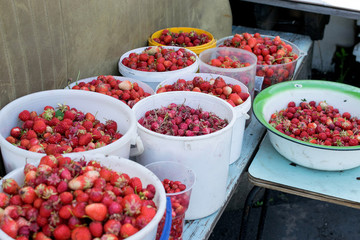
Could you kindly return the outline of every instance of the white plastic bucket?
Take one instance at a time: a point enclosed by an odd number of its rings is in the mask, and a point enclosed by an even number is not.
[[[122,60],[126,57],[128,57],[130,53],[140,53],[149,47],[143,47],[141,48],[133,49],[123,54],[120,59],[118,63],[118,67],[119,71],[123,76],[133,78],[142,81],[146,83],[154,90],[158,84],[162,81],[172,76],[184,74],[189,73],[194,73],[198,71],[199,65],[199,60],[197,54],[190,50],[186,49],[186,51],[193,53],[197,60],[191,65],[182,69],[172,71],[160,72],[148,72],[136,70],[129,68],[122,64]],[[163,48],[178,50],[182,47],[168,46],[160,46]]]
[[[34,159],[38,159],[46,154],[33,152],[19,148],[9,143],[5,138],[10,135],[10,130],[16,126],[21,126],[17,115],[23,110],[36,111],[38,114],[42,112],[44,107],[48,105],[55,107],[59,104],[66,104],[79,110],[85,113],[89,112],[95,115],[97,119],[103,122],[110,119],[116,121],[118,126],[118,131],[124,135],[121,138],[114,142],[103,147],[91,150],[85,152],[92,154],[100,153],[128,158],[132,155],[140,154],[143,150],[142,143],[136,132],[136,120],[133,111],[124,103],[112,97],[88,91],[70,90],[50,90],[30,94],[17,99],[6,105],[0,112],[0,136],[1,152],[3,157],[6,173],[19,167],[23,167],[26,162],[34,162]],[[78,153],[69,153],[65,156],[74,157]],[[136,146],[130,152],[131,144]]]
[[[234,108],[228,103],[215,96],[196,92],[184,92],[169,92],[153,95],[146,98],[136,104],[133,109],[137,120],[144,116],[146,111],[158,108],[162,106],[166,106],[171,103],[180,104],[184,104],[193,108],[201,108],[206,111],[212,112],[221,118],[228,120],[228,124],[225,128],[210,134],[200,136],[184,137],[166,135],[157,133],[147,129],[138,123],[138,133],[144,145],[144,152],[136,157],[137,161],[144,165],[159,161],[173,161],[181,163],[187,166],[195,172],[197,179],[193,189],[189,208],[186,214],[186,219],[196,219],[208,216],[218,210],[225,201],[226,185],[229,167],[232,132],[236,114]]]
[[[246,101],[239,105],[235,107],[236,116],[236,120],[233,127],[233,133],[232,138],[231,151],[230,164],[231,164],[238,160],[241,154],[243,138],[245,129],[245,123],[248,118],[249,120],[249,112],[251,108],[251,94]],[[187,81],[194,79],[195,76],[202,77],[206,82],[213,78],[222,77],[227,84],[240,85],[242,90],[247,93],[249,93],[248,89],[245,84],[233,78],[222,75],[217,74],[205,73],[194,73],[192,74],[185,74],[180,76],[168,78],[159,84],[156,89],[155,92],[161,87],[167,85],[171,85],[179,79],[183,79]]]
[[[154,90],[146,83],[139,80],[133,78],[117,76],[113,76],[116,80],[120,80],[123,81],[127,80],[133,83],[135,82],[138,83],[139,87],[140,87],[146,92],[152,95],[154,94]],[[95,79],[97,79],[97,76],[96,76],[88,78],[82,79],[81,79],[77,81],[71,83],[64,89],[71,89],[76,85],[81,82],[88,83]]]
[[[126,238],[129,240],[154,240],[156,235],[157,227],[165,211],[166,207],[166,196],[164,188],[161,182],[157,176],[152,172],[143,166],[135,162],[128,159],[123,158],[116,156],[111,156],[100,154],[90,155],[84,154],[82,157],[87,161],[95,160],[115,171],[127,173],[131,177],[139,177],[144,185],[153,184],[156,190],[156,193],[153,200],[157,207],[157,212],[153,219],[142,229],[138,232],[130,237]],[[3,179],[12,178],[14,179],[20,184],[24,182],[23,166],[12,171],[5,176],[0,182],[1,187]],[[14,240],[10,237],[0,229],[0,240]],[[74,160],[78,160],[81,158],[71,158]],[[3,188],[0,188],[1,193]],[[41,159],[37,159],[38,161]]]

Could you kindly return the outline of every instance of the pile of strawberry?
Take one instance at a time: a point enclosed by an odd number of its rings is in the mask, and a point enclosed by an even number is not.
[[[169,48],[165,48],[160,46],[154,46],[146,48],[143,52],[139,53],[132,52],[121,61],[123,65],[129,68],[140,71],[153,72],[158,72],[173,71],[185,68],[193,64],[196,60],[196,55],[183,48],[177,50]]]
[[[146,92],[139,86],[137,82],[132,83],[128,80],[120,81],[122,80],[116,79],[110,75],[106,76],[100,75],[95,79],[89,82],[79,82],[71,88],[75,90],[80,90],[91,91],[101,93],[106,95],[111,96],[122,101],[127,104],[131,109],[135,103],[146,97],[151,95],[150,93]]]
[[[10,134],[6,139],[10,143],[20,148],[34,152],[50,154],[76,152],[80,152],[102,147],[107,145],[117,140],[123,136],[117,129],[117,123],[113,120],[108,120],[104,123],[100,122],[93,114],[80,111],[67,105],[61,105],[56,109],[51,106],[45,106],[43,112],[39,114],[35,111],[24,110],[19,113],[18,117],[22,122],[22,126],[12,127]]]
[[[211,112],[203,111],[201,108],[195,109],[192,108],[183,104],[179,104],[171,103],[167,107],[163,107],[147,111],[144,116],[139,119],[138,121],[141,125],[150,130],[162,134],[176,136],[198,136],[212,133],[222,129],[228,125],[227,119],[222,119],[215,114]]]
[[[301,102],[298,106],[292,101],[287,104],[287,108],[272,114],[269,123],[277,130],[299,140],[321,145],[334,146],[356,146],[360,144],[360,119],[347,112],[340,114],[338,109],[326,103],[326,101],[321,101],[317,104],[315,101],[305,102],[307,101]]]
[[[151,221],[157,212],[157,208],[153,200],[156,191],[152,183],[144,187],[139,177],[117,172],[110,169],[93,160],[88,162],[84,160],[76,161],[61,155],[48,155],[41,158],[38,168],[30,164],[26,164],[24,170],[25,179],[23,183],[18,183],[12,178],[4,179],[2,186],[3,192],[0,193],[0,229],[11,237],[18,240],[38,240],[42,239],[69,240],[87,240],[96,239],[111,240],[125,239],[139,231]]]
[[[225,40],[223,44],[220,46],[240,48],[249,51],[253,53],[257,56],[257,69],[256,76],[263,77],[263,83],[262,88],[265,88],[275,83],[284,81],[289,80],[292,78],[295,68],[295,64],[288,64],[294,61],[298,58],[297,54],[293,52],[292,46],[286,43],[278,36],[277,36],[272,39],[268,37],[262,37],[258,32],[252,35],[248,33],[244,33],[242,34],[236,34],[230,39]],[[286,64],[284,65],[278,65],[280,64]]]
[[[227,84],[223,78],[219,76],[215,78],[211,78],[208,82],[201,77],[197,76],[191,80],[187,81],[183,79],[179,79],[172,84],[165,85],[161,87],[157,90],[157,94],[158,93],[173,91],[190,91],[201,92],[214,95],[219,97],[225,100],[233,106],[235,107],[243,103],[249,97],[249,93],[243,92],[240,85]]]
[[[158,38],[155,38],[152,40],[163,45],[172,46],[188,47],[192,47],[196,46],[203,45],[210,42],[211,41],[210,37],[206,34],[203,33],[199,34],[195,31],[185,32],[180,32],[178,33],[172,32],[168,29],[164,29],[161,34]]]
[[[167,179],[163,179],[162,183],[165,189],[165,191],[170,197],[172,208],[172,223],[170,233],[169,240],[181,240],[183,231],[185,217],[185,213],[188,208],[190,199],[190,191],[185,191],[187,186],[180,181],[175,181]],[[159,240],[164,226],[165,220],[166,215],[165,214],[159,224],[158,230],[157,231],[157,235],[156,239]]]
[[[208,64],[212,66],[223,68],[240,68],[247,67],[251,65],[249,62],[241,62],[240,60],[233,56],[234,57],[226,56],[219,56],[216,58],[214,58],[209,61]]]

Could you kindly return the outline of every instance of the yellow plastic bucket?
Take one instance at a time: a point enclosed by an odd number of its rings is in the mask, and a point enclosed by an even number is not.
[[[216,41],[211,33],[207,31],[200,29],[188,27],[175,27],[171,28],[165,28],[167,29],[171,32],[177,33],[184,32],[189,32],[194,31],[198,34],[207,34],[211,41],[205,44],[193,47],[184,47],[194,52],[198,55],[203,51],[207,49],[216,47]],[[151,35],[151,36],[148,40],[148,45],[151,46],[166,46],[155,41],[152,39],[160,37],[163,30],[165,30],[166,29],[162,29],[158,31],[157,31]]]

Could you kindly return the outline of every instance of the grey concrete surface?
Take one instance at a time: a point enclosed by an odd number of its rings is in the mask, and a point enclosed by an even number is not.
[[[263,229],[262,240],[353,240],[360,239],[360,210],[338,205],[275,191],[269,191],[269,203],[265,219],[265,223]],[[246,174],[241,181],[239,187],[208,240],[237,240],[239,236],[241,223],[241,219],[246,196],[252,187],[252,184],[248,182]],[[263,191],[258,194],[254,205],[250,212],[247,232],[245,240],[253,240],[257,239],[258,222],[261,215],[261,203]]]

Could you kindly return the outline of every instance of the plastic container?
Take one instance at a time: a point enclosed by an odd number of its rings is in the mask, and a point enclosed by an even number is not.
[[[121,138],[114,142],[103,147],[92,150],[86,151],[90,154],[100,153],[128,158],[132,155],[140,154],[143,150],[142,143],[136,132],[136,121],[134,113],[125,103],[108,96],[94,92],[74,90],[50,90],[30,94],[17,99],[4,106],[0,112],[0,137],[1,151],[4,162],[6,173],[16,168],[25,166],[26,161],[30,163],[39,158],[45,154],[28,151],[15,146],[9,143],[5,138],[9,135],[12,128],[20,124],[18,114],[25,109],[31,111],[42,112],[44,107],[48,105],[55,107],[59,104],[66,104],[81,111],[96,114],[96,118],[102,122],[111,119],[117,122],[119,132],[123,134]],[[78,154],[74,153],[63,154],[72,158]],[[130,149],[133,144],[134,148]]]
[[[209,73],[218,74],[230,77],[240,81],[246,85],[248,89],[251,96],[254,97],[255,78],[256,70],[256,64],[257,60],[256,56],[248,51],[240,49],[234,48],[220,47],[222,48],[214,48],[203,51],[199,56],[199,73]],[[236,58],[242,63],[249,62],[251,66],[239,68],[222,68],[209,65],[208,62],[212,59],[216,58],[219,56],[227,56],[231,58]]]
[[[84,154],[82,157],[87,161],[95,160],[100,162],[102,165],[106,166],[111,169],[119,172],[123,172],[127,173],[131,177],[139,177],[144,185],[153,184],[156,190],[156,193],[153,200],[157,207],[157,212],[153,219],[142,229],[139,232],[126,239],[131,240],[154,240],[156,235],[158,225],[164,214],[166,207],[166,196],[163,185],[157,176],[152,172],[143,166],[135,162],[128,159],[123,158],[116,156],[112,156],[100,154],[90,155]],[[22,166],[12,171],[6,175],[3,179],[13,178],[20,184],[24,182],[24,176]],[[13,240],[13,238],[9,237],[6,233],[0,230],[0,239],[5,240]],[[81,158],[71,158],[74,160],[78,160]],[[2,180],[0,180],[0,187],[2,184]],[[1,193],[3,188],[0,188]]]
[[[207,49],[216,47],[216,41],[211,33],[207,31],[200,29],[188,27],[176,27],[172,28],[165,28],[172,32],[176,33],[183,32],[189,32],[194,31],[198,34],[202,34],[203,33],[208,35],[211,41],[207,43],[202,45],[191,47],[186,47],[186,49],[188,49],[192,51],[198,55],[203,51]],[[160,37],[163,30],[165,30],[166,29],[162,29],[158,31],[157,31],[151,35],[151,36],[148,40],[148,45],[151,46],[165,46],[153,40],[155,38],[156,38]]]
[[[325,100],[327,104],[339,109],[340,114],[348,111],[352,116],[360,118],[360,88],[349,85],[328,81],[309,80],[295,80],[293,81],[280,83],[272,86],[260,92],[255,99],[253,107],[255,116],[264,127],[266,127],[269,135],[271,144],[282,156],[299,165],[313,169],[329,171],[339,171],[351,169],[360,166],[360,145],[354,146],[330,146],[315,144],[293,138],[277,130],[270,125],[269,121],[272,114],[286,108],[288,102],[293,101],[297,105],[305,99],[307,102],[314,101],[318,103]]]
[[[243,139],[245,128],[245,122],[249,117],[251,106],[251,102],[252,100],[250,95],[247,100],[234,108],[236,113],[236,120],[234,124],[233,129],[231,148],[230,164],[231,164],[238,160],[241,154]],[[186,81],[193,80],[195,76],[202,77],[204,80],[209,81],[213,78],[219,77],[219,76],[223,78],[227,84],[240,85],[243,92],[249,93],[248,88],[240,81],[233,78],[221,75],[216,74],[204,73],[196,73],[192,74],[188,74],[182,75],[178,77],[174,77],[167,79],[159,84],[156,89],[155,94],[159,88],[166,85],[170,85],[177,81],[179,78],[186,80]]]
[[[196,61],[191,65],[182,69],[172,71],[160,72],[150,72],[135,70],[125,66],[121,61],[131,53],[140,53],[144,51],[147,47],[140,48],[134,49],[123,54],[120,59],[118,63],[118,67],[119,71],[123,76],[139,80],[149,85],[154,90],[159,83],[164,80],[171,76],[179,75],[187,73],[194,73],[198,71],[199,66],[199,62],[198,58],[196,54],[190,50],[186,49],[188,51],[192,52],[196,57]],[[177,50],[181,47],[169,46],[163,46],[163,48],[173,49]]]
[[[133,83],[135,82],[138,83],[139,87],[140,87],[146,92],[152,95],[154,94],[154,91],[152,87],[151,87],[146,83],[142,81],[135,79],[127,77],[116,76],[112,76],[117,80],[119,80],[123,81],[127,80]],[[88,78],[82,79],[81,79],[77,81],[71,83],[64,89],[70,89],[74,86],[81,82],[85,82],[86,83],[90,82],[95,79],[97,79],[97,76],[96,76]]]
[[[162,182],[164,179],[168,179],[171,181],[179,181],[186,185],[186,190],[175,193],[166,193],[167,198],[171,201],[172,208],[174,216],[172,216],[172,223],[170,235],[169,240],[181,240],[185,221],[185,214],[188,208],[189,204],[191,200],[191,195],[192,189],[195,183],[196,179],[194,172],[189,168],[177,162],[165,161],[160,162],[155,162],[145,166],[158,177]],[[160,236],[164,226],[165,220],[165,214],[163,218],[160,222],[158,229],[158,235]]]
[[[272,85],[280,82],[293,80],[293,78],[297,63],[302,57],[306,56],[306,53],[300,50],[298,46],[291,42],[283,39],[280,39],[284,42],[292,47],[292,52],[298,55],[297,59],[291,62],[283,64],[269,65],[257,65],[256,69],[255,88],[256,91],[260,91]],[[217,47],[221,46],[228,39],[234,38],[232,36],[228,36],[217,41]],[[259,35],[263,38],[268,37],[266,38],[273,39],[276,37],[275,36],[263,35]],[[274,73],[266,73],[270,68],[271,70],[269,71]]]
[[[168,160],[178,162],[187,166],[193,170],[197,178],[197,182],[193,189],[189,208],[186,214],[186,219],[196,219],[208,216],[219,209],[225,200],[226,186],[230,159],[231,141],[233,126],[236,119],[236,114],[234,108],[228,103],[215,96],[201,93],[183,91],[185,92],[169,92],[153,95],[146,98],[136,104],[133,109],[137,120],[144,116],[146,111],[158,108],[162,106],[166,106],[171,103],[184,104],[193,108],[201,108],[206,111],[212,112],[221,118],[228,120],[228,125],[222,129],[213,133],[201,136],[183,137],[160,134],[147,129],[138,123],[138,133],[144,145],[144,152],[136,157],[136,161],[144,165],[159,161],[164,161]]]

